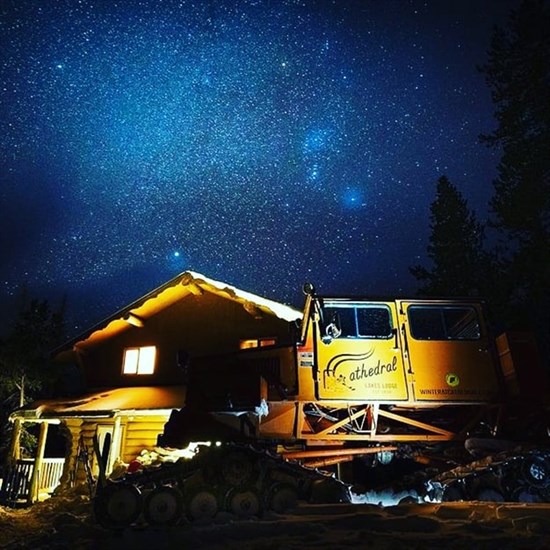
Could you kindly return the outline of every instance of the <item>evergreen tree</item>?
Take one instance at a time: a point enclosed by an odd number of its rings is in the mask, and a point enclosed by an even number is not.
[[[47,301],[31,300],[27,307],[21,310],[7,339],[0,344],[0,397],[13,401],[14,395],[17,395],[17,403],[20,407],[26,402],[27,392],[31,392],[33,398],[40,392],[51,379],[51,373],[47,368],[50,352],[62,343],[64,336],[64,305],[57,311],[52,311]]]
[[[424,284],[419,290],[420,294],[433,295],[468,296],[482,294],[486,288],[485,281],[486,267],[488,259],[483,250],[483,227],[477,221],[474,213],[468,209],[467,202],[447,177],[443,176],[437,182],[436,198],[431,206],[431,234],[427,252],[433,266],[431,270],[419,265],[412,267],[410,271],[417,280]]]
[[[47,301],[31,300],[21,309],[12,329],[7,338],[0,343],[0,465],[4,460],[11,437],[12,426],[7,421],[11,412],[38,397],[47,397],[56,375],[49,365],[50,353],[64,341],[64,302],[57,311],[52,311]],[[33,446],[33,438],[25,432],[25,445]]]
[[[550,67],[550,11],[548,2],[541,0],[524,0],[519,9],[511,14],[507,27],[494,29],[488,61],[481,69],[491,89],[497,126],[493,133],[482,137],[484,141],[502,151],[497,178],[494,182],[495,193],[491,202],[491,224],[498,230],[501,240],[499,251],[505,270],[505,281],[507,286],[508,322],[529,320],[539,328],[544,327],[543,339],[548,339],[550,328]]]

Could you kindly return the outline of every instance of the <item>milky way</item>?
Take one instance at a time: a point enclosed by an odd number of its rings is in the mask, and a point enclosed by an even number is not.
[[[475,66],[484,62],[493,23],[502,23],[515,1],[460,1],[199,1],[4,0],[0,9],[0,205],[2,209],[0,281],[5,305],[15,300],[25,284],[39,297],[67,295],[73,331],[106,315],[188,268],[268,297],[300,305],[299,286],[308,279],[325,292],[363,294],[401,293],[415,289],[407,268],[423,259],[429,233],[429,210],[438,176],[446,173],[482,215],[485,211],[498,154],[479,145],[477,135],[494,127],[489,91]]]

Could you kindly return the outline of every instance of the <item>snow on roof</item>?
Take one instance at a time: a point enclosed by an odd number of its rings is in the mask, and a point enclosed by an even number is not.
[[[145,411],[174,409],[181,408],[185,401],[185,386],[148,386],[146,387],[130,387],[107,389],[70,398],[52,399],[35,402],[24,408],[11,413],[12,418],[21,418],[28,420],[53,417],[57,418],[67,416],[111,416],[120,411]]]
[[[135,322],[140,323],[191,294],[199,294],[205,291],[242,304],[245,310],[254,315],[261,313],[275,316],[285,321],[291,322],[302,318],[302,312],[292,307],[251,293],[192,271],[187,271],[178,275],[166,283],[118,311],[108,318],[89,329],[60,348],[58,352],[69,351],[76,345],[83,347],[92,346],[113,336],[127,329]]]
[[[192,277],[194,283],[200,286],[210,286],[222,292],[227,294],[235,300],[241,302],[241,301],[248,302],[265,309],[271,312],[281,319],[291,322],[302,318],[302,313],[294,308],[281,303],[270,300],[240,289],[222,282],[217,281],[195,272],[188,271],[183,274],[182,281],[184,285],[183,279],[186,275]]]

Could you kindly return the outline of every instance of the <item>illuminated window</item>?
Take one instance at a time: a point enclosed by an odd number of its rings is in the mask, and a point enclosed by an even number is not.
[[[276,338],[260,338],[258,339],[249,339],[240,341],[240,349],[245,349],[261,347],[271,346],[276,344]]]
[[[134,348],[128,348],[124,350],[123,369],[123,374],[131,374],[146,375],[154,373],[156,354],[156,346],[144,346],[146,347]]]

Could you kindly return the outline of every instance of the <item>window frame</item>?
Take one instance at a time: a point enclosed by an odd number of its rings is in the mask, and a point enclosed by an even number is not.
[[[243,339],[239,340],[239,349],[241,350],[262,348],[265,347],[269,347],[277,345],[277,337],[259,337],[253,338]]]
[[[463,342],[472,342],[481,340],[483,337],[481,321],[478,311],[473,305],[443,304],[412,304],[407,309],[407,317],[409,328],[409,332],[412,338],[417,341]],[[458,335],[454,336],[449,330],[448,321],[444,314],[446,310],[459,310],[472,312],[477,329],[477,336],[466,336],[462,337]],[[444,336],[440,337],[437,335],[433,337],[427,337],[418,334],[418,326],[415,327],[414,312],[421,310],[439,310],[439,317],[441,321],[440,327],[443,328]]]
[[[149,376],[154,374],[157,366],[157,347],[153,345],[148,345],[146,346],[135,346],[124,348],[122,362],[122,376]],[[131,369],[128,364],[129,360],[128,358],[129,354],[136,355],[136,359],[131,362],[135,364],[135,369]],[[152,352],[152,358],[148,356]]]
[[[331,320],[340,309],[353,309],[353,318],[355,329],[355,335],[338,335],[337,339],[372,340],[374,341],[381,340],[389,340],[394,337],[395,325],[391,307],[387,304],[383,303],[355,302],[347,302],[333,303],[329,302],[324,304],[325,324],[324,330],[332,322]],[[361,322],[360,324],[359,310],[366,310],[368,309],[377,309],[386,311],[388,315],[388,333],[384,335],[368,335],[360,334]],[[331,310],[330,315],[326,315],[327,310]]]

